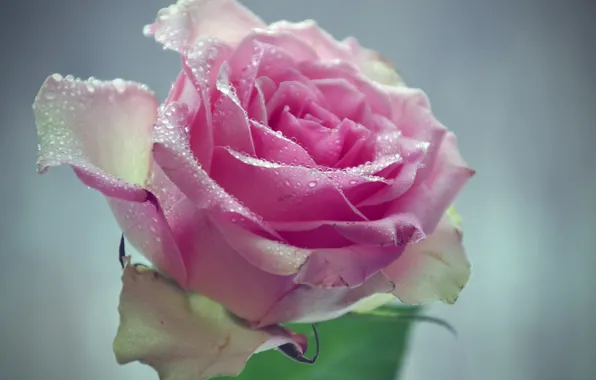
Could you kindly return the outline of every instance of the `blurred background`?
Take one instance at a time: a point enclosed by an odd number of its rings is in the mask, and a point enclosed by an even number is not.
[[[458,135],[461,152],[477,173],[456,203],[465,221],[465,241],[473,267],[473,278],[455,306],[432,306],[426,313],[449,320],[459,332],[457,339],[439,327],[424,323],[416,326],[402,380],[562,380],[587,380],[596,378],[596,227],[596,173],[594,156],[596,140],[596,6],[589,1],[479,0],[243,0],[246,5],[269,22],[284,18],[296,21],[312,17],[339,39],[354,34],[363,45],[380,51],[395,63],[410,86],[421,87],[429,94],[436,116]],[[69,168],[57,168],[40,177],[35,171],[37,141],[31,105],[43,80],[53,72],[106,79],[120,77],[146,83],[163,99],[178,70],[178,57],[140,34],[143,25],[152,21],[158,9],[173,0],[3,1],[0,13],[0,31],[3,38],[0,66],[0,195],[3,202],[0,220],[0,379],[108,379],[158,379],[151,369],[137,364],[118,367],[110,350],[118,321],[116,308],[121,284],[117,252],[119,229],[102,197],[79,183]]]

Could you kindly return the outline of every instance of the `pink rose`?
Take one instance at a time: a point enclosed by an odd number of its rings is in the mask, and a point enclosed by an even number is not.
[[[445,212],[473,173],[458,154],[454,135],[434,118],[424,92],[405,86],[393,68],[376,53],[361,47],[353,38],[338,42],[311,21],[292,23],[283,21],[268,25],[233,0],[183,0],[159,12],[157,20],[144,31],[182,57],[182,69],[162,107],[147,87],[118,79],[108,82],[50,75],[34,102],[40,141],[38,170],[62,164],[71,165],[82,182],[104,193],[127,239],[161,271],[183,287],[208,297],[258,327],[290,321],[317,321],[340,316],[360,301],[376,293],[392,292],[403,301],[412,304],[436,300],[454,302],[469,276],[469,266],[460,243],[461,232]]]

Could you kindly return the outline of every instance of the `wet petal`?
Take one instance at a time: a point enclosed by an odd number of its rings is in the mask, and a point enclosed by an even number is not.
[[[301,40],[315,51],[321,60],[334,60],[341,59],[350,61],[352,57],[350,49],[347,45],[337,41],[334,37],[318,26],[315,20],[306,20],[296,23],[283,20],[273,23],[269,27],[272,31],[290,33]]]
[[[362,285],[355,288],[340,287],[331,289],[302,285],[288,294],[277,302],[262,319],[260,325],[264,326],[284,321],[292,321],[309,323],[333,319],[345,314],[360,300],[376,293],[387,293],[392,291],[394,286],[383,274],[377,273]]]
[[[262,20],[235,0],[178,0],[178,2],[160,10],[154,23],[145,27],[144,32],[148,36],[153,35],[155,39],[166,47],[181,53],[194,44],[199,37],[206,36],[215,37],[227,43],[234,44],[238,42],[254,28],[261,28],[265,26]]]
[[[317,165],[308,153],[298,143],[291,140],[284,136],[279,132],[274,131],[268,127],[251,119],[251,130],[253,139],[255,146],[256,156],[263,160],[290,165],[300,166],[308,168],[315,168]]]
[[[230,212],[260,224],[259,217],[240,203],[223,189],[203,168],[195,159],[190,149],[190,132],[186,124],[188,109],[184,104],[170,103],[160,116],[154,130],[153,137],[154,141],[153,156],[171,182],[175,184],[185,196],[192,201],[199,210],[217,210],[223,212]]]
[[[460,292],[469,280],[470,274],[470,264],[467,259],[462,243],[462,232],[447,213],[441,220],[436,230],[424,240],[409,246],[403,254],[383,271],[395,284],[394,294],[403,302],[409,304],[420,304],[439,300],[450,304],[456,301]]]
[[[406,194],[393,201],[386,212],[393,213],[411,213],[417,217],[423,230],[427,235],[433,232],[444,213],[475,172],[467,166],[458,151],[455,135],[449,131],[439,145],[434,162],[427,168],[428,172],[420,182],[416,181]]]
[[[187,112],[186,116],[190,130],[190,146],[195,158],[206,172],[210,171],[214,142],[213,119],[213,99],[217,93],[217,79],[222,65],[231,53],[231,48],[219,40],[208,38],[199,41],[187,50],[183,58],[183,71],[185,76],[194,86],[196,93],[200,100],[199,104],[189,104],[182,98],[177,103],[173,100],[165,104],[185,104]]]
[[[173,279],[182,286],[186,286],[187,280],[186,266],[176,241],[175,236],[161,206],[149,201],[143,203],[133,202],[108,197],[108,202],[116,219],[124,234],[133,247],[139,251],[153,266]]]
[[[252,232],[240,224],[236,218],[212,217],[213,222],[223,234],[224,238],[232,248],[253,265],[269,273],[280,275],[288,275],[296,273],[302,266],[311,253],[311,250],[303,249],[264,237]]]
[[[147,200],[147,193],[143,190],[151,165],[151,131],[157,116],[158,105],[154,95],[142,85],[117,79],[113,81],[105,82],[92,79],[86,81],[54,74],[46,79],[35,100],[34,109],[39,139],[38,170],[43,173],[48,167],[66,164],[72,166],[81,180],[86,184],[97,189],[108,196],[137,201]]]
[[[162,380],[201,380],[224,375],[235,376],[241,372],[246,362],[253,353],[288,343],[294,344],[300,353],[306,350],[306,337],[291,332],[279,326],[273,326],[258,330],[252,329],[231,315],[220,305],[198,294],[186,292],[154,271],[145,268],[128,265],[123,274],[123,287],[119,304],[120,324],[114,343],[114,350],[117,361],[121,364],[138,361],[154,368]]]
[[[212,175],[213,179],[229,193],[267,221],[296,221],[317,220],[321,218],[336,220],[362,220],[366,219],[347,199],[340,188],[323,173],[317,170],[296,166],[274,163],[243,155],[225,148],[219,147],[215,149]],[[262,196],[267,193],[267,197]]]

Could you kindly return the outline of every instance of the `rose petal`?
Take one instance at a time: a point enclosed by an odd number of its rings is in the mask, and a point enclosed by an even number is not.
[[[292,281],[292,276],[278,275],[260,269],[254,263],[278,273],[291,272],[291,262],[269,258],[256,258],[253,251],[239,252],[234,248],[244,248],[258,245],[259,241],[242,241],[242,237],[234,236],[235,229],[228,228],[230,224],[221,222],[222,212],[217,211],[201,210],[187,206],[187,209],[179,211],[186,214],[184,228],[177,229],[177,240],[186,259],[189,278],[187,289],[196,291],[225,306],[235,314],[249,321],[258,321],[273,304],[296,286]],[[234,223],[250,226],[256,239],[260,226],[233,213],[227,212],[225,217],[237,219]]]
[[[256,157],[267,161],[280,163],[289,165],[300,166],[307,168],[315,168],[317,165],[308,153],[297,143],[284,136],[279,132],[274,131],[268,127],[251,119],[251,131],[255,147]]]
[[[441,220],[436,230],[424,240],[407,247],[406,251],[395,261],[382,271],[397,285],[393,293],[403,302],[409,304],[419,304],[439,300],[450,304],[456,301],[460,292],[467,282],[470,276],[470,265],[466,257],[464,249],[461,243],[461,231],[455,226],[447,213]]]
[[[246,108],[256,82],[260,77],[267,76],[276,78],[289,69],[297,69],[297,62],[316,58],[316,53],[307,45],[289,33],[273,33],[269,30],[259,30],[253,32],[241,41],[229,61],[233,80],[236,86],[237,93],[243,107]]]
[[[390,86],[403,86],[405,85],[402,78],[392,65],[391,62],[381,56],[378,52],[364,48],[359,43],[354,37],[347,37],[342,43],[350,48],[355,61],[365,74],[368,77],[378,83]]]
[[[342,139],[338,130],[330,129],[322,125],[319,121],[299,119],[287,110],[283,110],[276,124],[276,129],[288,138],[299,143],[309,154],[316,163],[324,167],[332,167],[337,161],[341,153],[342,147]]]
[[[430,234],[436,227],[443,214],[467,182],[475,174],[474,170],[470,169],[460,155],[457,146],[455,135],[449,131],[440,145],[432,166],[428,168],[428,174],[424,180],[415,184],[402,196],[393,201],[387,212],[392,213],[409,213],[416,215],[425,234]]]
[[[151,163],[151,129],[156,119],[158,104],[153,94],[142,85],[117,79],[108,83],[92,79],[85,81],[55,74],[46,79],[35,100],[34,109],[39,139],[38,170],[43,173],[48,167],[66,164],[71,165],[84,183],[99,190],[105,195],[135,201],[145,201],[148,195],[143,188],[149,172]]]
[[[280,115],[285,109],[295,115],[301,115],[309,103],[324,103],[324,99],[314,86],[309,86],[296,81],[283,81],[279,86],[276,91],[266,104],[268,114],[269,126],[277,130],[277,120]]]
[[[269,29],[278,32],[290,33],[301,40],[315,51],[321,60],[335,60],[339,59],[348,60],[352,59],[350,48],[346,45],[337,41],[334,37],[318,26],[315,20],[306,20],[296,23],[284,20],[273,23],[269,27]]]
[[[370,108],[366,100],[366,96],[360,92],[351,84],[347,80],[340,78],[331,78],[327,79],[321,79],[313,80],[313,82],[326,99],[329,105],[329,110],[334,114],[341,119],[347,118],[357,123],[365,123],[370,117]]]
[[[288,343],[294,344],[299,352],[304,352],[306,339],[279,326],[274,326],[258,330],[251,329],[226,312],[222,306],[196,293],[187,293],[154,271],[145,268],[127,265],[122,278],[123,286],[119,304],[120,324],[113,346],[117,361],[121,364],[138,361],[154,368],[162,380],[199,380],[224,375],[234,376],[239,374],[252,354],[264,349]]]
[[[393,116],[392,120],[403,136],[416,141],[428,143],[428,148],[425,156],[417,173],[416,182],[424,181],[433,167],[439,149],[448,130],[433,116],[428,98],[422,90],[405,87],[398,88],[393,88],[387,93],[393,108]]]
[[[187,275],[186,266],[170,226],[161,208],[154,203],[148,201],[143,203],[133,202],[112,198],[108,198],[108,202],[117,221],[127,239],[151,264],[174,280],[183,287],[187,285]]]
[[[199,93],[195,87],[192,80],[187,75],[183,69],[179,74],[171,89],[165,102],[165,104],[173,102],[184,103],[190,108],[200,108],[201,102],[201,98]]]
[[[355,64],[345,61],[308,61],[299,64],[300,72],[309,78],[314,80],[327,79],[344,79],[354,86],[358,91],[365,95],[368,103],[373,112],[391,119],[393,113],[392,106],[385,90],[381,88],[375,83],[366,77]]]
[[[217,147],[214,154],[212,178],[229,193],[267,221],[300,221],[324,219],[341,220],[367,220],[349,201],[338,186],[333,183],[325,174],[317,170],[296,166],[285,165],[261,160],[241,154],[225,148]],[[268,197],[263,197],[264,192]]]
[[[311,250],[303,249],[264,237],[251,232],[239,223],[237,219],[231,219],[223,217],[212,217],[211,219],[218,229],[226,232],[222,235],[231,247],[253,265],[269,273],[280,275],[288,275],[296,273],[302,266],[310,254]]]
[[[238,42],[254,28],[261,28],[265,26],[262,20],[235,0],[178,0],[178,2],[160,10],[154,23],[145,27],[144,32],[147,36],[153,35],[156,40],[164,45],[164,47],[182,53],[191,46],[202,36],[211,36],[230,44],[234,44]]]
[[[197,105],[189,105],[185,102],[175,102],[187,105],[187,118],[190,129],[190,145],[196,159],[206,172],[210,171],[214,142],[213,119],[213,98],[217,91],[217,80],[221,66],[231,54],[231,48],[220,41],[213,39],[202,39],[187,50],[183,58],[183,70],[186,77],[190,80],[201,100],[199,109],[195,111],[193,107]],[[172,101],[165,104],[175,103]]]
[[[217,89],[219,92],[215,98],[217,99],[213,105],[213,124],[214,146],[227,146],[239,152],[254,156],[255,152],[254,144],[251,136],[248,117],[237,96],[234,87],[229,81],[230,67],[226,61],[220,67],[219,75],[217,81]]]
[[[367,314],[380,307],[388,304],[392,302],[396,301],[396,297],[391,293],[377,293],[363,299],[356,304],[351,310],[352,314],[353,313]]]
[[[303,285],[288,294],[273,306],[261,321],[260,325],[265,326],[283,321],[290,321],[310,323],[336,318],[350,311],[358,301],[375,293],[387,293],[392,291],[394,286],[383,274],[377,273],[361,286],[354,288],[345,287],[328,289]]]
[[[166,175],[180,190],[187,197],[192,201],[199,210],[217,210],[223,212],[230,212],[260,224],[260,219],[251,211],[241,204],[216,183],[195,160],[189,145],[189,132],[185,124],[187,118],[188,108],[182,104],[172,103],[165,107],[156,124],[153,135],[154,142],[153,153],[155,160],[161,167]]]
[[[387,153],[392,153],[392,155],[384,155],[368,166],[372,166],[372,170],[378,168],[374,175],[385,177],[389,185],[380,189],[375,193],[355,204],[360,208],[378,205],[394,200],[406,193],[412,187],[419,176],[420,168],[426,157],[429,144],[405,138],[399,138],[395,141],[391,141],[391,148],[386,150]],[[383,143],[376,143],[376,154],[380,153],[380,145]],[[387,135],[379,135],[376,140],[382,140]]]

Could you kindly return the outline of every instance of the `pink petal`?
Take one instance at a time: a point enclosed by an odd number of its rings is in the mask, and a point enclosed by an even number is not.
[[[261,28],[265,26],[263,21],[235,0],[178,0],[176,4],[160,10],[154,23],[145,27],[144,32],[147,36],[153,35],[155,39],[166,47],[181,53],[191,46],[200,38],[204,36],[213,37],[230,44],[236,44],[254,28]]]
[[[134,201],[145,201],[149,197],[143,188],[151,167],[151,130],[157,115],[157,102],[153,94],[142,85],[118,79],[110,82],[103,82],[92,79],[85,81],[55,74],[46,79],[35,100],[34,109],[39,139],[38,170],[43,173],[48,167],[66,164],[72,166],[79,177],[84,183],[101,191],[104,195]]]
[[[310,155],[315,162],[319,165],[329,167],[333,166],[337,161],[341,153],[342,147],[340,134],[337,130],[333,130],[323,126],[317,121],[298,119],[288,111],[283,110],[276,124],[276,129],[288,138],[299,143]]]
[[[363,74],[357,66],[346,61],[330,61],[326,62],[318,61],[301,62],[299,66],[302,74],[313,80],[330,79],[343,79],[347,81],[365,96],[370,107],[373,112],[391,119],[392,113],[392,106],[385,90],[381,88]]]
[[[439,300],[449,303],[455,303],[461,290],[467,282],[470,276],[470,265],[466,257],[464,249],[461,243],[461,231],[453,225],[448,216],[444,215],[436,230],[424,240],[409,246],[403,254],[383,271],[395,284],[394,294],[403,302],[410,304],[419,304]]]
[[[240,223],[237,219],[224,217],[225,215],[212,216],[211,220],[216,227],[221,231],[226,231],[223,235],[228,244],[245,259],[253,265],[269,273],[280,275],[288,275],[296,273],[304,263],[310,254],[310,250],[303,249],[264,237],[252,232]]]
[[[417,175],[417,182],[424,180],[433,166],[438,151],[448,131],[434,116],[431,111],[429,101],[425,93],[420,90],[406,87],[399,87],[388,90],[388,96],[391,101],[393,109],[393,116],[392,120],[403,136],[422,142],[426,142],[429,144],[426,156],[422,162],[422,165]]]
[[[259,224],[261,220],[254,213],[242,205],[215,182],[195,160],[189,146],[190,136],[185,124],[188,111],[187,107],[182,104],[170,103],[160,116],[154,130],[153,137],[155,143],[153,149],[154,158],[170,181],[176,185],[184,195],[190,199],[199,210],[217,210],[221,212],[230,212]]]
[[[185,77],[189,79],[194,86],[196,92],[201,100],[198,105],[189,104],[184,101],[176,102],[182,104],[186,104],[188,111],[187,118],[190,129],[190,141],[191,149],[199,164],[209,173],[214,143],[213,118],[213,98],[217,93],[217,80],[221,66],[231,54],[231,48],[217,40],[207,39],[198,42],[186,50],[186,54],[183,58],[183,70]]]
[[[375,150],[377,155],[381,152],[382,144],[388,142],[383,139],[388,137],[390,146],[382,154],[380,158],[373,162],[370,166],[380,168],[374,174],[386,178],[389,185],[380,189],[375,193],[365,198],[361,198],[360,202],[355,202],[359,207],[376,206],[396,199],[406,193],[414,184],[419,177],[420,173],[420,168],[427,156],[428,143],[420,142],[406,138],[400,137],[392,141],[392,136],[384,135],[378,135]]]
[[[236,91],[243,107],[246,107],[251,96],[254,85],[258,78],[265,76],[276,78],[289,69],[297,68],[296,63],[305,60],[316,59],[316,53],[307,45],[300,40],[289,34],[281,33],[272,33],[262,30],[253,32],[241,41],[229,61],[231,74],[236,87]]]
[[[121,364],[138,361],[154,368],[163,380],[201,380],[223,375],[237,376],[244,367],[246,362],[252,354],[284,344],[292,344],[296,346],[297,351],[303,353],[306,349],[306,337],[277,325],[270,326],[260,329],[252,329],[246,324],[241,323],[229,314],[224,307],[201,295],[184,291],[158,273],[147,268],[128,265],[123,274],[123,287],[119,303],[120,324],[114,343],[114,350],[117,361]]]
[[[345,222],[328,221],[292,223],[274,223],[270,224],[291,244],[299,246],[306,244],[312,247],[321,247],[330,246],[330,240],[337,235],[342,237],[350,243],[341,247],[313,249],[294,281],[301,284],[323,287],[358,287],[372,276],[395,260],[403,251],[407,245],[419,241],[425,237],[415,217],[407,214],[401,214],[387,217],[377,221]],[[325,227],[326,235],[315,233]]]
[[[370,108],[366,101],[366,96],[357,90],[354,86],[344,79],[330,78],[332,79],[319,79],[312,81],[327,100],[331,112],[341,119],[347,118],[357,123],[365,123],[370,116]]]
[[[254,250],[257,245],[273,247],[263,240],[257,241],[244,240],[243,238],[253,238],[248,234],[240,237],[235,235],[236,229],[232,229],[229,223],[222,222],[221,217],[224,213],[214,210],[204,210],[188,207],[180,212],[186,214],[188,222],[184,224],[184,229],[177,230],[177,240],[185,257],[189,278],[187,289],[197,292],[223,305],[232,312],[242,318],[252,321],[258,321],[275,302],[295,287],[291,276],[277,275],[260,269],[254,263],[278,273],[291,272],[292,260],[275,260],[272,256],[258,258]],[[233,216],[240,223],[247,223],[239,216]],[[244,252],[238,252],[235,248],[249,249]],[[232,218],[232,213],[228,213],[228,217]],[[256,223],[250,223],[254,227]]]
[[[349,288],[345,287],[328,289],[303,285],[289,293],[275,304],[261,320],[260,326],[265,326],[283,321],[292,321],[309,323],[327,320],[336,318],[348,312],[360,300],[373,294],[391,292],[394,287],[392,283],[381,273],[377,273],[361,286],[354,288]]]
[[[423,182],[417,183],[405,194],[393,202],[389,208],[388,213],[411,213],[417,217],[424,232],[429,235],[436,227],[445,211],[475,172],[469,168],[458,152],[455,135],[449,131],[441,143],[434,162],[429,169],[428,175]]]
[[[255,147],[256,157],[265,161],[276,162],[289,165],[300,166],[308,168],[315,168],[317,165],[309,154],[298,143],[291,140],[284,136],[279,132],[275,132],[270,128],[251,119],[251,128],[252,136]]]
[[[280,21],[273,23],[268,27],[275,32],[281,32],[290,33],[297,38],[301,39],[304,43],[313,48],[321,60],[351,60],[352,55],[349,47],[337,41],[329,34],[317,25],[316,21],[312,20],[307,20],[296,23],[285,21]]]
[[[326,219],[345,220],[363,220],[363,216],[348,200],[339,188],[324,173],[312,169],[269,162],[250,157],[224,148],[219,147],[215,149],[212,174],[212,178],[230,194],[266,220],[271,221],[298,221]]]
[[[323,103],[324,99],[316,90],[302,83],[295,81],[283,81],[279,86],[277,90],[269,100],[266,105],[268,114],[269,126],[276,129],[277,118],[285,109],[293,114],[298,115],[302,114],[309,103]]]
[[[266,107],[266,104],[277,89],[277,85],[270,78],[262,76],[256,79],[254,83],[252,84],[254,87],[250,101],[246,108],[248,116],[253,120],[263,125],[268,125],[268,115]]]
[[[182,103],[186,104],[190,108],[199,108],[201,104],[201,98],[199,93],[195,87],[192,80],[186,74],[183,69],[179,74],[171,89],[165,102],[167,104],[173,102]]]
[[[187,273],[182,254],[177,245],[175,238],[161,207],[156,207],[156,203],[148,202],[141,203],[127,201],[114,198],[108,198],[108,202],[116,219],[124,234],[133,247],[137,250],[158,269],[169,276],[182,286],[187,286]]]

